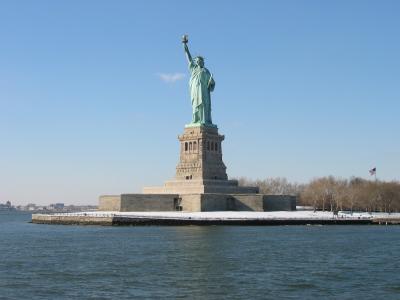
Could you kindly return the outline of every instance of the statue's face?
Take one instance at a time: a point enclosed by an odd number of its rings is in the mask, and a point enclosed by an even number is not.
[[[204,67],[204,60],[198,57],[196,57],[196,64],[200,66],[200,67]]]

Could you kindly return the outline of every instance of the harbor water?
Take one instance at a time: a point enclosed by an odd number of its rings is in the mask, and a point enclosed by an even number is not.
[[[400,299],[400,226],[349,225],[345,226],[188,226],[173,227],[151,226],[136,227],[40,225],[29,223],[31,215],[27,213],[0,212],[0,299],[314,299]]]

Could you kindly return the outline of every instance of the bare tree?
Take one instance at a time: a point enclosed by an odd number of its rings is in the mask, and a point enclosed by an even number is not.
[[[331,211],[346,210],[355,211],[353,210],[392,212],[396,211],[400,211],[400,182],[396,181],[389,182],[377,181],[371,181],[359,178],[353,177],[348,180],[346,179],[336,178],[331,175],[326,177],[316,178],[305,184],[291,183],[285,178],[270,178],[253,180],[246,178],[239,178],[238,180],[240,185],[258,186],[262,194],[274,194],[281,195],[285,194],[298,196],[300,205],[313,206],[315,210],[323,210],[330,209]]]

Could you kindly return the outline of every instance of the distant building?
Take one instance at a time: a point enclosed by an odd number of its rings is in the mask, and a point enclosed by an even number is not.
[[[63,203],[54,203],[46,206],[33,204],[34,203],[30,203],[30,204],[23,206],[25,205],[21,205],[11,208],[21,211],[29,211],[34,212],[32,211],[51,212],[73,212],[84,211],[97,210],[97,206],[89,205],[84,205],[80,206],[70,205],[67,206]],[[0,210],[5,210],[6,204],[0,204]],[[4,209],[1,208],[4,207]]]
[[[12,205],[10,201],[8,201],[4,204],[0,204],[0,210],[4,211],[7,210],[7,211],[9,210],[13,210],[15,209]]]
[[[48,207],[49,210],[63,210],[64,208],[64,203],[53,203],[55,204],[50,204]]]
[[[31,203],[25,206],[25,210],[30,211],[34,211],[38,208],[37,207],[35,204]]]

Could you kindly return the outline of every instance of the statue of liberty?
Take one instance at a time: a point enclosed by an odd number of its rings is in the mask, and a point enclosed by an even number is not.
[[[189,83],[192,107],[192,121],[190,125],[209,125],[213,126],[212,122],[211,113],[211,93],[215,87],[215,82],[212,75],[207,68],[204,67],[204,57],[198,56],[193,59],[190,53],[187,45],[188,41],[187,37],[185,34],[182,39],[182,43],[184,44],[184,50],[189,64],[189,68],[191,75]]]

